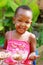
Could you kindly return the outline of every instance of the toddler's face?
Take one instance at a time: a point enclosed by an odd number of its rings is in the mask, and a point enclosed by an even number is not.
[[[32,21],[32,12],[31,11],[20,8],[17,13],[15,17],[15,25],[17,32],[21,34],[28,30],[28,27],[29,29]]]

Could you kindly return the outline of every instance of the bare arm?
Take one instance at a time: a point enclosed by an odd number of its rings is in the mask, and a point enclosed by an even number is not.
[[[30,52],[29,59],[34,60],[38,58],[40,56],[36,55],[35,50],[36,52],[36,38],[34,34],[31,34],[30,37]]]
[[[7,47],[7,39],[8,33],[6,32],[5,36],[5,40],[3,48],[6,49]]]
[[[31,34],[30,37],[30,52],[35,52],[36,50],[36,44],[37,44],[35,35],[33,34]]]

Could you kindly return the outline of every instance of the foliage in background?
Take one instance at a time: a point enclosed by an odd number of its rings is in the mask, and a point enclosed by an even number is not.
[[[39,23],[38,25],[37,23],[33,26],[34,28],[35,33],[36,31],[36,34],[37,44],[38,42],[37,47],[38,47],[42,45],[43,45],[43,23]]]
[[[16,27],[13,27],[12,19],[14,15],[14,13],[17,7],[21,5],[27,5],[32,9],[33,15],[33,20],[32,18],[33,22],[32,25],[34,25],[37,20],[38,17],[40,12],[38,6],[36,2],[38,1],[36,0],[0,0],[0,31],[4,33],[4,35],[7,30],[11,30],[15,28]],[[30,29],[31,32],[32,28],[32,26]]]
[[[43,25],[38,28],[39,36],[37,41],[39,45],[39,46],[43,45]]]

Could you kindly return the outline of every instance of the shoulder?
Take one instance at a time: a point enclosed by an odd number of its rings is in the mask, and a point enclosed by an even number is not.
[[[13,31],[8,31],[4,34],[6,35],[14,32],[16,30],[11,30]]]
[[[36,37],[35,34],[31,33],[30,34],[30,41],[36,41]]]
[[[5,33],[5,37],[6,35],[7,37],[13,33],[15,31],[13,30],[12,31],[8,31]]]
[[[37,39],[36,38],[35,34],[32,33],[27,31],[27,36],[29,40],[29,41],[33,41]]]
[[[12,31],[7,31],[5,34],[5,36],[9,35],[11,32]]]
[[[28,34],[30,38],[36,38],[35,34],[32,33],[27,31],[27,35]]]
[[[31,33],[30,34],[31,39],[32,38],[36,38],[35,34]]]

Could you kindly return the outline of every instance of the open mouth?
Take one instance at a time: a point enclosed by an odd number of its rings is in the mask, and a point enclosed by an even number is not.
[[[25,27],[19,27],[19,29],[24,30],[27,28]]]
[[[26,30],[26,28],[19,28],[19,30]]]

